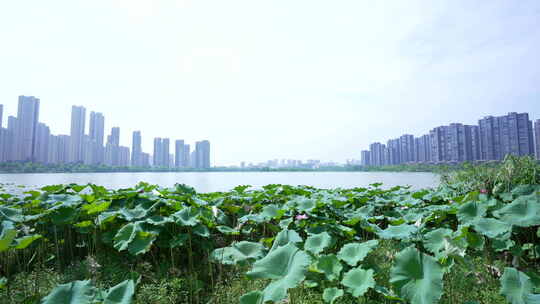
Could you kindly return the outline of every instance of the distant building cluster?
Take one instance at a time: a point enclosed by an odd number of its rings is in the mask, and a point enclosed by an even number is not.
[[[102,113],[90,112],[88,133],[86,133],[86,109],[81,106],[72,106],[70,135],[53,135],[46,124],[39,122],[40,99],[30,96],[19,96],[18,105],[17,117],[8,116],[7,128],[3,128],[2,121],[4,107],[0,104],[0,162],[33,162],[46,164],[79,163],[90,165],[95,165],[147,167],[180,168],[197,168],[201,169],[210,168],[210,143],[206,140],[197,142],[193,150],[182,140],[176,140],[173,153],[171,155],[170,138],[154,138],[154,154],[143,153],[141,131],[133,131],[132,148],[120,146],[120,127],[113,127],[105,142],[104,117]]]
[[[428,134],[417,137],[407,134],[395,139],[388,140],[386,144],[378,142],[371,144],[369,150],[361,151],[361,166],[379,166],[415,163],[453,163],[501,160],[507,155],[523,156],[536,154],[537,159],[540,159],[540,120],[535,121],[534,126],[527,113],[518,113],[512,112],[507,115],[498,117],[488,116],[479,120],[478,125],[465,125],[458,123],[454,123],[447,126],[442,126],[432,129]]]
[[[315,160],[311,159],[306,161],[291,159],[273,159],[265,162],[251,163],[241,162],[240,168],[253,169],[267,168],[276,169],[315,169],[327,167],[331,167],[342,166],[341,164],[334,162],[322,162],[319,160]]]

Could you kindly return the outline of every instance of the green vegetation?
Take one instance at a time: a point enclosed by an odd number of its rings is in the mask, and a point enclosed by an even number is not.
[[[526,158],[509,158],[498,167],[471,167],[466,170],[447,174],[439,188],[413,191],[405,187],[382,189],[378,183],[365,188],[327,190],[303,186],[269,185],[258,191],[243,185],[224,193],[199,193],[184,185],[167,188],[141,183],[130,189],[110,190],[94,185],[54,185],[20,195],[0,193],[0,303],[233,303],[250,304],[277,303],[409,303],[418,304],[441,303],[489,303],[540,304],[540,189],[536,162]]]

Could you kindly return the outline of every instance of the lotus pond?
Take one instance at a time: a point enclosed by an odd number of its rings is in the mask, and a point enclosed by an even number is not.
[[[448,187],[415,191],[405,187],[382,189],[380,184],[351,189],[318,189],[304,186],[268,185],[259,190],[242,185],[228,192],[196,193],[194,189],[184,185],[167,188],[141,183],[129,189],[111,190],[95,185],[55,185],[17,195],[0,191],[0,303],[233,303],[252,304],[275,303],[497,303],[540,304],[540,185],[521,185],[505,190],[479,189],[464,193]]]

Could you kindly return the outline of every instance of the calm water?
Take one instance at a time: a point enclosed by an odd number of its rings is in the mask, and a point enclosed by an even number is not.
[[[92,183],[104,186],[108,188],[124,188],[131,187],[141,181],[164,186],[171,186],[177,183],[183,183],[191,186],[200,192],[227,191],[239,185],[248,185],[259,187],[269,184],[307,185],[322,188],[349,188],[363,186],[379,182],[383,183],[385,188],[400,185],[409,185],[416,189],[437,186],[439,182],[439,176],[431,173],[400,173],[378,172],[218,172],[190,173],[69,173],[39,174],[0,174],[0,183],[8,183],[27,186],[31,188],[54,184],[76,183],[81,184]]]

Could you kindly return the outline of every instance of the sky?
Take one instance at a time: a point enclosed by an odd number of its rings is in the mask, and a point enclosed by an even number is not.
[[[449,0],[445,1],[281,0],[262,1],[258,0],[19,0],[0,2],[0,104],[4,104],[4,123],[9,115],[15,115],[18,95],[36,96],[41,99],[40,120],[50,126],[53,134],[68,134],[72,104],[105,114],[106,134],[115,126],[121,127],[121,144],[131,146],[131,132],[142,130],[144,152],[152,152],[153,137],[183,139],[190,143],[204,139],[211,140],[213,165],[238,165],[241,161],[256,162],[272,159],[316,159],[341,162],[360,158],[360,152],[376,141],[384,142],[403,134],[424,135],[432,128],[454,122],[477,124],[479,118],[489,115],[503,115],[512,111],[529,113],[532,119],[540,119],[540,0],[503,1]]]

